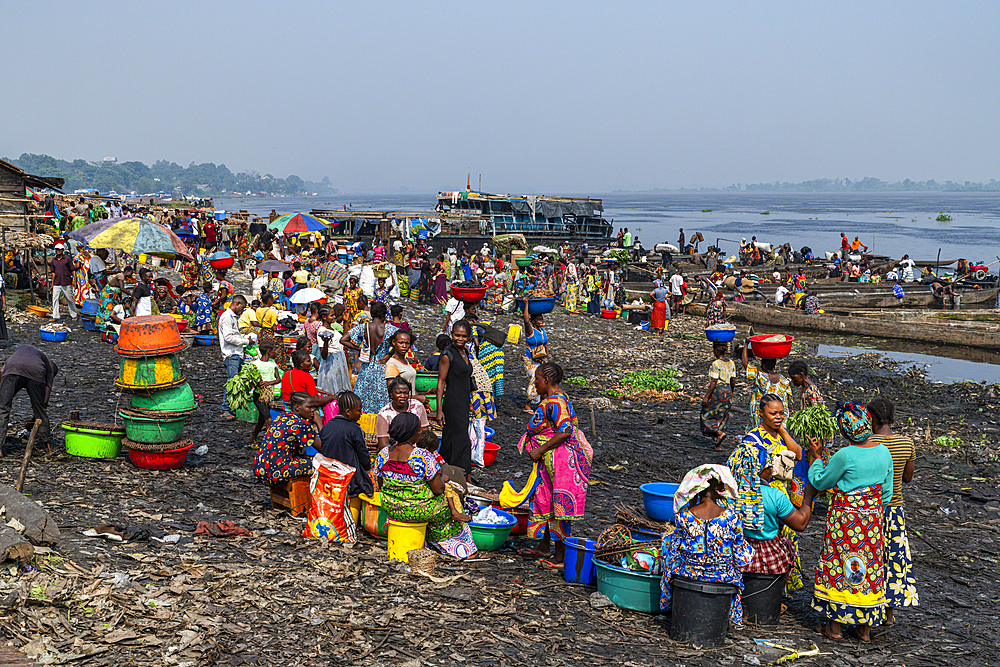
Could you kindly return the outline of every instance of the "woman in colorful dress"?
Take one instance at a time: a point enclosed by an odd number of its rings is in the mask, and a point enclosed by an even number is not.
[[[105,325],[110,319],[111,314],[116,306],[121,302],[122,291],[118,286],[109,280],[108,284],[103,288],[99,296],[98,303],[98,311],[95,319],[95,323],[99,330],[103,330]]]
[[[667,301],[669,297],[669,290],[663,284],[662,280],[658,279],[654,281],[654,289],[650,294],[653,304],[649,327],[651,331],[661,334],[664,332],[667,326],[670,314]]]
[[[427,522],[426,539],[429,545],[441,553],[463,559],[475,555],[477,550],[468,525],[453,518],[451,509],[444,494],[445,478],[433,453],[413,445],[421,432],[419,417],[405,411],[396,416],[388,426],[389,446],[380,451],[375,461],[375,470],[379,480],[381,505],[391,519],[407,522]]]
[[[189,325],[192,331],[199,333],[211,333],[213,322],[212,302],[210,296],[193,287],[185,289],[182,298],[182,305],[180,309],[182,314],[194,314],[194,319]]]
[[[571,262],[566,265],[564,280],[563,302],[568,312],[575,313],[579,312],[579,305],[580,287],[578,277],[578,271],[576,265]]]
[[[716,291],[710,299],[706,308],[706,328],[719,324],[724,323],[726,318],[726,306],[725,299],[721,291]]]
[[[741,597],[743,586],[741,569],[751,562],[752,550],[744,538],[740,515],[724,503],[723,498],[733,499],[737,496],[736,482],[727,466],[706,464],[687,472],[674,496],[675,530],[662,541],[663,573],[661,579],[661,609],[670,610],[672,603],[672,578],[677,577],[694,581],[731,584],[736,590],[729,607],[729,621],[735,625],[742,624],[743,616]]]
[[[272,272],[267,283],[267,289],[273,296],[277,297],[284,294],[284,281],[278,272]]]
[[[253,471],[253,475],[260,483],[269,485],[287,481],[295,477],[312,475],[312,458],[318,451],[315,446],[318,438],[313,422],[315,413],[312,403],[312,397],[302,392],[292,393],[290,400],[291,411],[282,413],[275,418],[261,440],[256,453]]]
[[[741,359],[750,385],[749,416],[746,432],[750,432],[761,424],[761,417],[759,408],[761,397],[770,394],[777,395],[783,403],[785,412],[790,414],[792,397],[790,380],[782,376],[775,371],[776,359],[761,358],[759,368],[749,365],[749,340],[744,340]]]
[[[344,290],[343,299],[343,303],[345,307],[345,322],[353,322],[361,310],[361,306],[358,300],[363,294],[362,290],[359,286],[359,280],[357,276],[350,276],[349,280],[349,284]]]
[[[477,359],[485,370],[489,378],[494,404],[499,405],[504,393],[504,368],[505,358],[503,349],[490,341],[482,334],[481,328],[476,325],[477,319],[475,313],[467,313],[466,318],[473,326],[473,333],[476,343],[475,347]]]
[[[423,403],[412,397],[414,393],[412,385],[402,377],[397,376],[388,382],[389,403],[377,413],[375,425],[378,448],[383,449],[389,445],[388,429],[393,420],[400,414],[408,412],[419,417],[421,429],[429,428],[429,419]]]
[[[93,298],[93,292],[90,282],[90,275],[89,268],[91,255],[85,248],[81,246],[77,257],[73,259],[73,290],[74,300],[77,306],[82,306],[85,300]]]
[[[894,624],[894,608],[918,606],[918,594],[913,573],[913,565],[907,537],[902,492],[902,485],[912,480],[915,467],[915,449],[913,441],[907,437],[893,434],[894,406],[889,400],[879,397],[872,400],[867,407],[872,419],[873,434],[869,442],[885,445],[889,449],[893,462],[893,489],[892,498],[886,507],[885,536],[886,597],[887,601],[886,622],[890,625]]]
[[[775,461],[774,467],[779,470],[772,478],[769,485],[784,493],[796,507],[802,504],[801,497],[805,489],[797,487],[792,473],[795,463],[803,457],[802,447],[798,444],[784,426],[786,415],[785,405],[779,397],[773,394],[765,394],[758,403],[757,410],[761,417],[760,425],[743,436],[741,446],[737,447],[730,459],[730,468],[735,470],[737,462],[733,457],[738,457],[746,447],[763,447],[773,458],[780,457],[782,462]],[[794,531],[785,527],[781,533],[796,546],[795,566],[786,581],[785,588],[786,595],[802,587],[803,583],[800,561],[797,551],[798,537]],[[763,518],[758,507],[754,513],[744,515],[744,523],[753,530],[761,530]],[[739,479],[741,489],[749,485],[749,497],[759,498],[759,481],[755,479]],[[799,502],[795,503],[795,498],[799,498]]]
[[[448,299],[447,273],[445,267],[445,256],[442,254],[438,256],[438,261],[433,265],[432,274],[434,297],[434,303],[439,304],[445,303]]]
[[[824,404],[824,399],[815,384],[810,380],[808,364],[801,360],[794,360],[788,365],[787,373],[792,386],[801,388],[800,410]],[[808,455],[797,462],[793,473],[794,483],[789,489],[789,497],[795,506],[801,506],[803,499],[802,494],[808,481],[808,470],[813,461]],[[823,448],[824,461],[829,461],[830,455],[829,451]]]
[[[884,444],[873,442],[871,417],[865,407],[849,403],[838,406],[836,417],[841,433],[850,444],[841,448],[824,465],[818,440],[810,443],[810,450],[815,458],[809,472],[810,485],[806,492],[806,502],[812,502],[813,491],[833,490],[833,497],[828,510],[825,536],[816,571],[812,607],[829,619],[816,630],[830,639],[842,639],[841,624],[853,626],[855,634],[863,642],[870,642],[870,627],[886,622],[885,506],[892,500],[894,471],[892,454]]]
[[[395,326],[386,323],[387,309],[384,303],[377,302],[371,305],[371,320],[357,325],[344,333],[340,342],[345,348],[358,351],[361,364],[354,386],[354,392],[362,398],[364,413],[376,414],[390,401],[385,378],[385,365],[379,361],[391,353],[390,340],[397,330]]]
[[[562,567],[565,551],[563,540],[571,535],[571,522],[583,519],[593,457],[593,451],[583,432],[579,430],[577,417],[569,399],[560,386],[563,376],[562,368],[553,362],[545,362],[534,371],[533,380],[537,394],[543,397],[518,445],[519,454],[527,451],[538,467],[539,484],[530,498],[530,521],[527,534],[528,539],[541,539],[536,552],[550,565]],[[548,561],[552,533],[558,537],[553,558]]]
[[[320,327],[317,331],[317,344],[313,349],[313,355],[321,362],[317,373],[316,382],[318,389],[332,395],[336,395],[351,389],[351,378],[344,349],[340,342],[342,331],[338,331],[336,322],[343,312],[336,309],[323,306],[320,310],[319,315]]]

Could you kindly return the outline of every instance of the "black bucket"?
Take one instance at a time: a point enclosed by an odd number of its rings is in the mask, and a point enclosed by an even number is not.
[[[761,625],[777,625],[779,621],[785,580],[788,574],[772,574],[750,573],[743,573],[744,590],[742,594],[743,616],[745,622]]]
[[[729,623],[729,611],[733,596],[737,590],[736,586],[730,584],[695,581],[674,575],[671,579],[672,590],[670,635],[672,639],[703,646],[721,645],[724,641]]]

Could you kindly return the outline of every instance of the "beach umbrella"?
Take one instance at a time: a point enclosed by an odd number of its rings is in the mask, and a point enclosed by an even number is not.
[[[296,212],[281,216],[268,224],[267,228],[272,229],[284,234],[294,234],[308,232],[320,231],[329,228],[330,224],[328,221],[311,215],[300,212]]]
[[[258,269],[267,272],[279,272],[279,273],[290,270],[292,269],[287,263],[276,260],[268,260],[257,263],[256,267]]]
[[[115,248],[134,254],[147,254],[169,259],[176,257],[187,259],[193,259],[190,251],[179,237],[166,227],[146,218],[124,217],[90,223],[66,235],[83,243],[92,248]]]
[[[327,294],[320,289],[306,287],[298,290],[290,298],[290,302],[298,304],[304,304],[328,298]]]

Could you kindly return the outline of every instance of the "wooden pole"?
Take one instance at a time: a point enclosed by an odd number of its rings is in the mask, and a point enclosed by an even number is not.
[[[19,494],[22,490],[28,465],[31,455],[34,441],[38,430],[42,423],[42,419],[36,419],[34,425],[30,434],[20,472],[18,480],[15,489]]]
[[[597,438],[596,426],[594,410],[593,404],[589,404],[590,417],[590,421],[592,437],[596,440]]]

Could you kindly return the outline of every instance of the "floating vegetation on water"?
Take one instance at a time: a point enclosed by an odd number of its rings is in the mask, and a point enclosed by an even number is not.
[[[770,211],[763,211],[765,212],[761,212],[760,215],[769,215],[770,213]]]
[[[949,215],[945,213],[941,213],[934,219],[937,221],[942,222],[951,221],[953,220],[952,216]]]
[[[710,213],[714,211],[711,209],[702,209],[701,212],[706,213]]]

